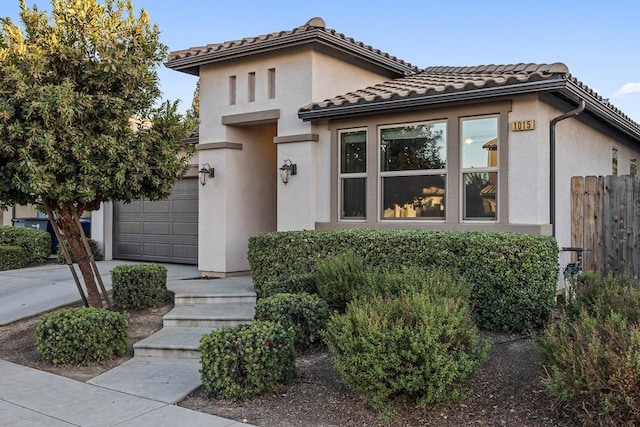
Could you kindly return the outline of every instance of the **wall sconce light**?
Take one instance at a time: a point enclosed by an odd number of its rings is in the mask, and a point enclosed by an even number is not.
[[[280,168],[280,176],[282,181],[285,185],[289,182],[289,177],[293,175],[297,175],[297,164],[294,164],[288,159],[284,161],[284,163]]]
[[[206,184],[207,176],[211,177],[212,179],[214,176],[214,168],[212,168],[208,163],[204,163],[199,171],[199,178],[200,182],[203,186]]]

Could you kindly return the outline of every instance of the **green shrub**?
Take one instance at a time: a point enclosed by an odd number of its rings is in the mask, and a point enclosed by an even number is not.
[[[104,259],[99,247],[97,241],[89,238],[88,241],[95,261],[100,261]],[[57,256],[57,261],[60,265],[66,263],[63,252],[59,244],[56,252]],[[63,244],[65,245],[71,256],[72,262],[76,263],[75,257],[72,252],[69,244],[67,240],[63,240]]]
[[[0,271],[5,270],[9,270],[22,268],[28,265],[26,261],[26,256],[24,251],[21,247],[17,246],[7,245],[0,245]]]
[[[329,257],[318,262],[316,266],[316,278],[319,295],[334,309],[344,311],[348,302],[355,298],[360,290],[365,286],[366,274],[363,259],[352,251],[347,251]]]
[[[254,281],[259,286],[284,274],[303,274],[316,272],[318,262],[331,256],[351,251],[362,258],[366,267],[398,269],[403,266],[438,268],[457,271],[469,282],[477,322],[480,327],[488,330],[526,332],[540,328],[548,322],[555,307],[555,298],[558,273],[558,246],[554,237],[500,232],[454,232],[419,230],[356,230],[295,231],[266,233],[250,238],[248,256]]]
[[[111,272],[113,295],[114,304],[122,308],[130,308],[153,307],[166,301],[167,295],[167,270],[165,266],[160,264],[125,264],[114,267]]]
[[[318,293],[317,282],[315,274],[309,273],[304,274],[285,274],[260,285],[255,284],[255,290],[258,298],[268,297],[280,293],[303,293],[316,294]]]
[[[252,397],[274,390],[278,384],[291,382],[295,377],[295,351],[292,334],[280,324],[266,321],[254,321],[249,324],[239,325],[235,327],[216,330],[202,336],[200,343],[201,357],[201,381],[204,392],[209,396],[236,400]]]
[[[620,314],[613,312],[602,318],[594,317],[584,307],[573,320],[566,317],[556,324],[547,328],[541,336],[536,339],[536,346],[547,368],[548,376],[547,387],[565,403],[564,408],[580,421],[580,425],[632,425],[640,419],[640,330],[637,324],[631,324]]]
[[[258,300],[256,307],[255,319],[265,320],[279,323],[287,329],[291,329],[294,336],[294,344],[297,350],[303,350],[321,342],[321,332],[326,326],[329,316],[329,308],[326,302],[317,295],[303,293],[299,294],[283,293]]]
[[[0,245],[19,246],[24,250],[26,265],[45,262],[51,252],[51,235],[46,231],[37,230],[29,228],[21,228],[9,226],[0,226]]]
[[[367,272],[364,286],[357,293],[357,298],[362,298],[389,295],[396,296],[409,295],[415,293],[426,293],[433,297],[441,296],[445,297],[458,298],[464,301],[471,301],[471,287],[463,277],[455,271],[441,268],[430,268],[426,269],[410,266],[392,270],[387,268],[371,270]]]
[[[583,309],[596,318],[601,319],[607,318],[613,312],[620,314],[630,323],[640,323],[640,290],[637,284],[626,278],[615,278],[610,275],[604,276],[595,272],[586,272],[575,285],[575,300],[569,302],[566,309],[566,314],[570,320],[575,319]]]
[[[101,362],[113,356],[122,356],[127,352],[128,328],[127,317],[120,313],[104,309],[83,307],[63,310],[43,315],[36,326],[35,331],[37,349],[43,358],[53,364],[87,364],[91,362]]]
[[[446,297],[432,297],[424,293],[415,293],[398,297],[379,297],[357,300],[349,304],[345,315],[333,314],[323,336],[333,356],[334,363],[347,386],[363,394],[367,403],[385,415],[393,414],[393,403],[402,401],[426,405],[434,402],[454,400],[465,396],[464,381],[487,356],[487,346],[479,341],[477,328],[471,318],[467,304],[462,300]]]

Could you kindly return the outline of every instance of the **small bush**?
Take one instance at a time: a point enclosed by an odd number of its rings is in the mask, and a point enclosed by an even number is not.
[[[329,316],[329,308],[326,302],[318,296],[304,293],[298,294],[282,293],[258,300],[256,308],[255,318],[279,323],[287,329],[291,329],[294,336],[294,344],[297,350],[303,350],[321,342],[321,332],[326,326]]]
[[[22,228],[10,226],[0,226],[0,245],[4,245],[17,246],[21,247],[24,251],[26,259],[26,265],[30,265],[36,263],[42,263],[46,261],[51,251],[51,235],[46,231],[37,230],[29,228]]]
[[[24,251],[21,247],[17,246],[5,245],[0,245],[0,271],[5,270],[9,270],[22,268],[28,265],[26,256]]]
[[[98,308],[84,308],[74,308],[43,315],[36,326],[35,331],[37,349],[43,358],[53,364],[87,364],[91,362],[101,362],[113,356],[123,356],[127,350],[128,330],[127,317],[120,313]]]
[[[255,289],[258,296],[260,298],[268,297],[280,293],[303,293],[316,294],[318,293],[317,282],[315,274],[309,273],[304,274],[285,274],[275,279],[269,281],[262,285],[255,284]]]
[[[366,277],[366,273],[363,259],[352,251],[348,251],[327,258],[317,263],[316,270],[316,278],[319,295],[334,309],[343,312],[347,305],[358,293],[365,285]]]
[[[565,409],[580,421],[582,425],[632,425],[640,419],[640,330],[637,324],[629,324],[623,315],[613,312],[603,318],[596,318],[583,308],[574,319],[565,318],[548,328],[536,341],[536,346],[549,373],[547,384],[548,388],[565,403]]]
[[[238,400],[255,396],[274,390],[278,384],[291,382],[295,377],[295,348],[292,334],[280,324],[266,321],[254,321],[249,324],[245,324],[213,331],[209,334],[203,335],[200,342],[201,358],[201,376],[202,388],[208,396]]]
[[[487,346],[480,343],[477,328],[471,318],[466,302],[448,297],[431,297],[423,292],[397,297],[378,297],[351,302],[345,315],[333,314],[323,336],[333,356],[334,363],[347,386],[364,394],[366,402],[386,416],[393,414],[393,403],[403,401],[425,405],[435,402],[454,400],[465,396],[464,381],[487,356]]]
[[[401,267],[397,270],[386,269],[369,270],[364,281],[364,285],[356,294],[357,298],[362,298],[388,295],[395,296],[410,295],[414,293],[426,293],[433,297],[437,296],[456,298],[466,301],[470,301],[471,293],[471,287],[464,278],[455,271],[438,268]]]
[[[575,300],[568,303],[566,313],[570,320],[577,318],[584,308],[590,315],[600,319],[604,319],[614,312],[621,315],[630,323],[640,323],[640,289],[637,284],[626,278],[615,278],[610,275],[606,276],[593,272],[586,272],[578,281],[575,286]]]
[[[113,295],[114,304],[122,308],[132,308],[153,307],[166,301],[167,295],[167,271],[166,267],[160,264],[127,264],[114,267],[111,272]]]
[[[97,241],[89,238],[88,241],[95,261],[100,261],[104,259],[99,247]],[[59,244],[56,252],[57,256],[57,261],[60,265],[66,263],[63,252]],[[67,240],[63,240],[63,243],[69,252],[72,258],[72,262],[76,262],[75,256],[73,254],[70,248],[69,242]]]

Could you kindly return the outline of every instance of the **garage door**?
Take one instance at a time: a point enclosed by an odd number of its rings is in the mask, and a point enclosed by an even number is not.
[[[197,264],[198,252],[198,179],[184,179],[175,184],[170,199],[163,201],[138,200],[128,204],[116,203],[114,210],[114,250],[113,257],[117,259],[192,264]]]

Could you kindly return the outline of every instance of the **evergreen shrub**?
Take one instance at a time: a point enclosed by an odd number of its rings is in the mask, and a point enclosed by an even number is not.
[[[265,320],[279,323],[287,329],[291,330],[294,336],[294,344],[297,350],[304,350],[314,345],[321,343],[321,332],[326,326],[329,316],[329,305],[317,295],[303,293],[299,294],[284,293],[257,300],[255,318],[259,320]]]
[[[357,300],[349,303],[345,314],[333,313],[323,336],[333,356],[333,360],[346,385],[363,394],[366,402],[385,416],[393,415],[394,404],[402,402],[425,405],[436,402],[456,400],[466,396],[465,380],[487,356],[487,346],[480,341],[477,328],[472,320],[467,303],[459,299],[438,296],[434,297],[423,292],[398,296],[381,296]]]
[[[114,304],[121,308],[127,309],[132,308],[154,307],[165,302],[167,298],[167,270],[165,266],[160,264],[148,264],[128,264],[118,265],[113,268],[111,272],[113,296]]]
[[[26,255],[24,250],[20,246],[6,245],[0,245],[0,271],[7,270],[17,269],[25,267],[28,265]]]
[[[63,310],[43,315],[37,324],[35,330],[36,343],[37,349],[43,358],[53,364],[88,364],[92,362],[101,362],[113,356],[122,356],[126,353],[128,346],[128,329],[127,316],[121,313],[99,308],[83,307]]]
[[[295,377],[295,356],[294,339],[292,333],[280,324],[272,322],[255,320],[251,323],[216,330],[202,336],[200,343],[201,357],[201,380],[203,390],[207,396],[236,400],[248,398],[272,391],[280,384],[291,382]]]
[[[0,245],[18,246],[23,249],[26,257],[25,261],[27,266],[32,264],[45,262],[50,254],[51,250],[51,236],[47,231],[34,229],[0,225]]]

